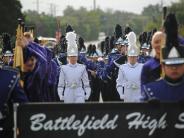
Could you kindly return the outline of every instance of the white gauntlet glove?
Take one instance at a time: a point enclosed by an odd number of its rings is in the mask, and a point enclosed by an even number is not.
[[[90,96],[91,92],[91,88],[90,87],[86,87],[85,90],[85,94],[86,92],[85,96],[85,100],[88,100]]]

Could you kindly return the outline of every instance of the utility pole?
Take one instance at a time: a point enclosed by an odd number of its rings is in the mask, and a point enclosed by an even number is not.
[[[36,3],[37,11],[39,15],[39,0],[37,0]]]
[[[56,16],[56,5],[52,3],[50,3],[50,15],[52,16]]]
[[[93,2],[94,12],[96,9],[96,0],[93,0]]]

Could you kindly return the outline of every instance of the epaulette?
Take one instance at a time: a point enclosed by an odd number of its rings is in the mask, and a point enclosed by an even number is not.
[[[113,62],[119,69],[120,65],[121,64],[117,63],[117,60],[114,60]]]
[[[13,68],[9,66],[3,66],[2,69],[4,70],[11,71],[17,73],[19,73],[21,71],[17,68]]]
[[[4,68],[3,67],[3,63],[1,61],[0,63],[0,69]]]
[[[78,66],[86,66],[84,64],[78,63]]]
[[[161,77],[157,79],[154,81],[159,81],[163,78]]]

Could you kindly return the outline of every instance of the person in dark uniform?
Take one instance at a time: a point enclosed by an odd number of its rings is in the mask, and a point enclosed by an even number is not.
[[[150,59],[151,58],[150,53],[150,46],[149,42],[151,41],[148,39],[152,37],[149,36],[147,36],[152,34],[150,32],[146,33],[148,32],[144,32],[140,35],[139,40],[141,46],[140,49],[141,52],[138,58],[138,62],[140,63],[144,63]]]
[[[10,66],[12,66],[13,60],[13,53],[10,51],[5,51],[7,52],[3,53],[2,58],[2,62],[7,65]]]
[[[0,137],[3,138],[12,138],[13,136],[13,106],[12,104],[16,102],[20,103],[29,101],[28,100],[27,97],[24,92],[19,83],[19,71],[9,66],[3,65],[1,63],[0,68]]]
[[[151,58],[150,53],[150,45],[145,43],[141,46],[141,53],[138,58],[138,62],[141,63],[145,63]]]
[[[46,76],[45,83],[44,85],[46,86],[44,90],[46,92],[47,96],[47,102],[53,102],[57,101],[59,97],[58,98],[57,87],[57,79],[59,78],[57,78],[59,74],[59,72],[57,68],[57,63],[53,60],[52,59],[54,58],[54,54],[53,50],[46,47],[45,48],[47,52],[46,59],[47,57],[47,73],[44,75]]]
[[[108,64],[112,64],[112,63],[115,59],[119,58],[121,54],[120,55],[121,47],[121,43],[123,42],[122,35],[122,29],[120,25],[118,23],[115,28],[115,33],[114,31],[115,37],[115,39],[113,43],[113,49],[112,49],[110,54],[108,56]]]
[[[120,54],[116,55],[119,56],[110,64],[106,66],[105,72],[105,76],[107,77],[104,77],[109,79],[107,79],[110,84],[111,88],[111,92],[109,93],[110,97],[109,95],[109,101],[120,101],[120,98],[118,94],[116,88],[115,90],[116,85],[116,81],[115,80],[117,79],[120,65],[125,64],[127,61],[127,51],[128,43],[126,43],[126,40],[122,41],[119,42],[119,43],[121,50],[120,49]]]
[[[176,19],[175,14],[170,13],[167,17],[164,24],[166,36],[166,44],[164,48],[162,48],[162,59],[161,57],[162,68],[165,74],[163,78],[157,81],[150,83],[147,84],[143,86],[143,98],[144,100],[148,100],[157,99],[161,101],[167,101],[171,102],[182,101],[184,100],[184,91],[183,93],[184,87],[184,47],[183,47],[179,45],[178,36],[178,25]]]
[[[117,68],[115,63],[114,65],[114,61],[118,59],[122,56],[121,52],[123,40],[122,37],[122,29],[120,25],[118,23],[115,28],[115,32],[114,33],[115,35],[113,44],[110,42],[110,44],[114,46],[113,47],[110,54],[108,55],[108,59],[107,64],[103,64],[101,60],[101,62],[99,62],[99,69],[97,69],[97,75],[102,81],[102,97],[104,101],[119,101],[120,99],[118,93],[116,91],[116,80],[118,72],[118,66]],[[110,41],[113,41],[112,40],[113,37],[112,37]]]
[[[123,39],[123,42],[121,44],[121,53],[120,51],[121,56],[117,59],[114,61],[114,64],[118,67],[121,65],[126,63],[127,61],[127,55],[128,41],[126,38],[124,41]]]
[[[160,50],[162,43],[165,39],[165,34],[159,31],[155,33],[152,38],[152,49],[153,47],[152,51],[154,52],[154,57],[150,58],[143,66],[143,68],[141,74],[141,87],[146,84],[150,82],[152,82],[160,78],[161,72],[160,55]]]
[[[24,89],[26,94],[27,94],[29,101],[34,102],[49,102],[51,97],[49,97],[49,93],[45,90],[48,89],[48,74],[49,67],[47,58],[48,54],[45,48],[40,46],[40,45],[32,41],[33,40],[31,35],[29,32],[25,32],[24,35],[25,41],[27,42],[24,48],[23,49],[24,64],[23,65],[24,69],[22,74],[24,82]]]
[[[12,66],[13,56],[13,51],[11,45],[10,35],[7,33],[3,33],[2,35],[3,45],[2,54],[2,58],[3,64],[10,66]]]
[[[87,69],[90,82],[91,91],[91,95],[90,96],[89,101],[94,101],[99,102],[100,96],[100,89],[101,91],[100,83],[101,83],[99,78],[97,77],[96,72],[97,68],[99,63],[98,62],[99,55],[98,54],[94,52],[94,54],[89,58],[92,59],[88,61],[86,65]]]

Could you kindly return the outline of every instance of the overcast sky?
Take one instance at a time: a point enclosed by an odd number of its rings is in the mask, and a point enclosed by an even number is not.
[[[24,11],[28,9],[33,10],[37,10],[37,1],[39,1],[39,12],[51,13],[51,4],[56,6],[56,15],[62,15],[63,10],[69,5],[77,9],[82,6],[87,8],[89,10],[93,9],[93,6],[94,0],[20,0],[22,4],[23,8],[23,12]],[[132,12],[140,14],[142,12],[143,8],[144,7],[150,4],[162,3],[160,2],[162,1],[164,6],[170,5],[171,2],[179,1],[177,0],[96,0],[96,7],[99,7],[104,10],[110,9],[115,10],[125,11]]]

